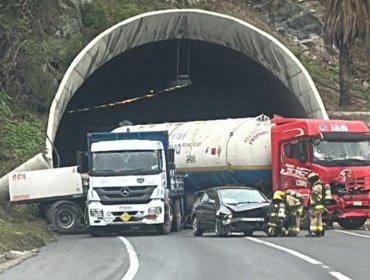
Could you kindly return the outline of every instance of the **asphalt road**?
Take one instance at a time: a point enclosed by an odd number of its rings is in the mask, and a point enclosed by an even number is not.
[[[42,249],[39,254],[16,267],[0,275],[0,280],[9,279],[35,279],[39,280],[50,279],[128,279],[130,275],[135,275],[136,280],[175,279],[259,279],[338,279],[342,280],[355,279],[370,279],[369,253],[370,249],[370,232],[366,231],[328,231],[324,238],[304,238],[304,231],[298,238],[268,238],[262,233],[257,233],[251,238],[240,236],[233,236],[222,238],[218,238],[213,235],[207,235],[203,237],[193,237],[191,231],[186,230],[178,233],[172,233],[167,236],[130,236],[126,237],[132,245],[136,253],[126,251],[127,244],[117,237],[92,238],[86,235],[62,236],[57,243],[53,243]],[[137,254],[138,264],[137,269],[132,269]]]

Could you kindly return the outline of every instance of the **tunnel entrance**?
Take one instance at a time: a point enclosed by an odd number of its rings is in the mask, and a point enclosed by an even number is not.
[[[116,25],[99,35],[78,55],[66,73],[53,102],[49,115],[47,148],[49,157],[54,160],[54,166],[66,166],[75,164],[76,151],[86,150],[86,132],[109,131],[117,127],[121,121],[127,120],[135,124],[140,124],[245,117],[252,117],[263,113],[270,116],[276,114],[288,117],[306,117],[327,118],[326,112],[316,89],[308,73],[295,57],[284,46],[271,36],[240,20],[227,16],[199,10],[169,10],[143,14]],[[184,87],[173,89],[173,85],[179,73],[189,75],[191,83]],[[128,103],[112,105],[117,102],[135,98],[139,99]]]
[[[183,40],[169,40],[161,42],[149,44],[129,50],[107,63],[90,76],[78,90],[70,101],[61,122],[56,139],[56,148],[62,156],[61,165],[67,165],[74,164],[76,150],[86,150],[86,133],[96,131],[108,131],[116,128],[121,121],[128,120],[135,124],[139,124],[244,117],[256,116],[262,113],[269,115],[277,114],[292,117],[307,117],[305,110],[285,85],[265,68],[248,57],[240,53],[221,46],[204,42]],[[192,84],[182,88],[165,91],[164,90],[171,87],[176,78],[178,73],[188,73]],[[110,106],[109,104],[119,101],[146,95],[154,90],[155,95],[125,104]],[[95,106],[104,104],[108,107],[94,108]],[[77,111],[82,108],[90,108],[86,111]]]

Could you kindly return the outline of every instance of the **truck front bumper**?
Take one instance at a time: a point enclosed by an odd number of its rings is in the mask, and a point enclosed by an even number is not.
[[[149,225],[160,224],[164,223],[164,204],[162,200],[153,200],[147,204],[136,204],[114,205],[104,205],[99,202],[92,202],[88,205],[88,209],[89,226],[112,226],[117,225],[124,226],[122,225],[130,226]]]

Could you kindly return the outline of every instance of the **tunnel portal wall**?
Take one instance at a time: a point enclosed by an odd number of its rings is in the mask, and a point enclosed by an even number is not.
[[[200,10],[185,9],[181,10],[168,10],[151,12],[139,15],[119,23],[108,29],[96,37],[80,52],[66,72],[52,103],[49,116],[47,132],[47,148],[48,158],[52,159],[52,148],[61,120],[70,101],[74,95],[83,84],[95,71],[114,58],[127,51],[147,44],[169,40],[191,40],[207,42],[225,47],[241,53],[253,60],[267,69],[270,73],[276,77],[294,94],[296,99],[304,109],[306,117],[317,118],[328,118],[323,103],[311,78],[306,70],[295,56],[282,44],[272,36],[250,24],[231,16]]]

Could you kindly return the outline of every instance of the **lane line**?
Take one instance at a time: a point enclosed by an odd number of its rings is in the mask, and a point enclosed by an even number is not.
[[[297,251],[274,244],[269,242],[263,241],[259,239],[251,237],[248,237],[246,238],[255,242],[264,244],[282,251],[284,251],[301,259],[312,264],[322,264],[321,262],[316,260]]]
[[[333,230],[333,231],[346,234],[360,237],[369,238],[370,238],[370,236],[369,235],[354,233],[355,232],[350,232],[342,230]]]
[[[297,251],[281,246],[276,244],[251,237],[247,237],[245,238],[254,242],[263,244],[274,248],[283,251],[299,258],[309,263],[316,265],[320,265],[320,267],[324,269],[329,270],[328,273],[339,280],[351,280],[353,279],[349,278],[341,273],[336,271],[330,271],[331,269],[330,267],[317,260],[312,258]]]
[[[119,236],[119,238],[125,245],[129,255],[129,267],[126,273],[121,280],[132,280],[135,276],[137,272],[139,267],[139,263],[138,259],[137,254],[132,244],[125,238],[121,236]]]
[[[331,275],[336,278],[340,280],[351,280],[351,278],[346,277],[346,276],[339,272],[330,272]]]

